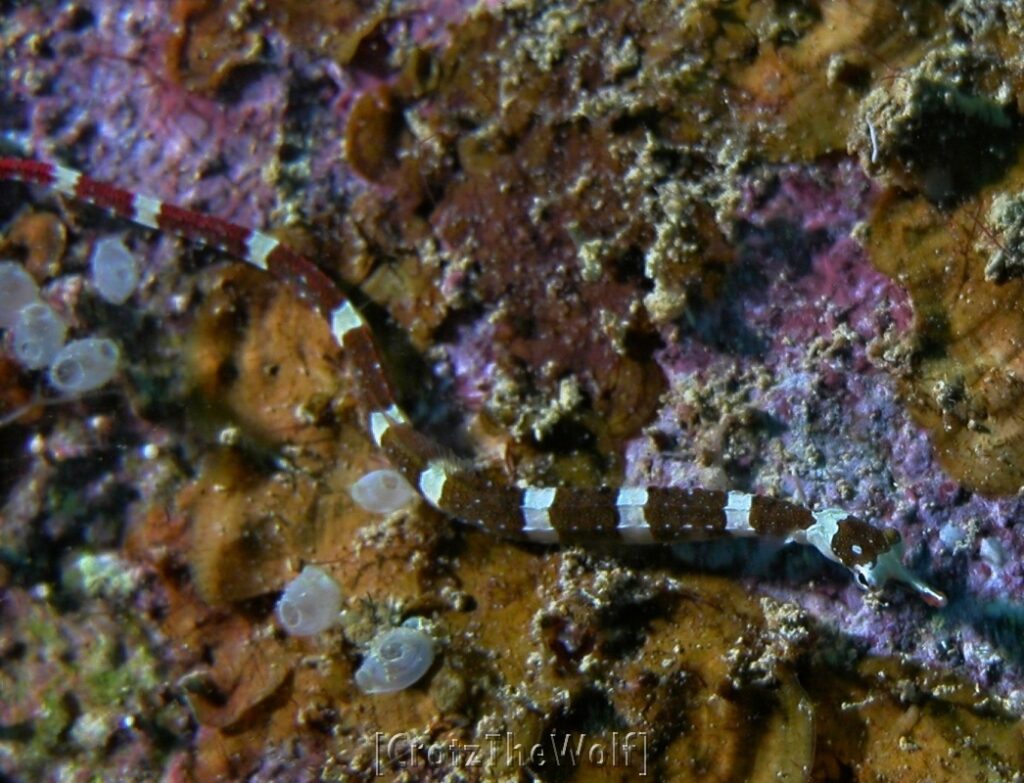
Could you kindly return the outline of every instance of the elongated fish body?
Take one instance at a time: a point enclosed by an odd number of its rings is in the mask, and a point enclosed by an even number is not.
[[[664,544],[726,536],[761,536],[812,546],[827,558],[845,566],[863,589],[879,589],[891,580],[905,583],[931,606],[942,607],[946,596],[923,583],[902,565],[902,543],[896,530],[878,528],[847,512],[832,507],[815,511],[777,498],[732,491],[635,486],[612,488],[521,487],[439,455],[445,453],[434,441],[416,430],[398,405],[369,325],[337,286],[316,265],[271,236],[104,183],[67,168],[31,160],[0,158],[0,180],[14,180],[45,186],[70,197],[102,207],[132,222],[211,245],[276,277],[328,322],[333,336],[353,366],[357,390],[373,440],[430,505],[451,516],[505,538],[552,544],[615,542],[623,544]]]

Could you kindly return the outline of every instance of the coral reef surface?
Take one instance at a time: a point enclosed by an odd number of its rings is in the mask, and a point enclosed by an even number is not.
[[[388,780],[786,780],[1020,781],[1024,764],[1024,556],[1020,406],[1021,166],[1024,12],[1018,2],[660,1],[456,2],[50,0],[1,6],[0,153],[47,159],[191,208],[275,233],[342,283],[373,326],[405,409],[449,450],[530,484],[725,487],[838,506],[902,533],[909,564],[952,599],[938,613],[896,589],[865,596],[842,571],[809,552],[760,542],[705,542],[669,548],[544,547],[499,541],[417,504],[377,517],[352,502],[350,485],[385,462],[361,426],[357,388],[326,326],[278,282],[206,250],[29,187],[0,183],[0,255],[24,263],[74,334],[115,337],[124,360],[116,382],[75,400],[56,397],[39,374],[0,359],[0,779],[69,781]],[[393,694],[363,694],[352,679],[382,631],[411,621],[435,640],[436,659],[420,682]],[[335,627],[311,637],[288,636],[273,615],[280,590],[310,563],[338,582],[344,604]],[[86,280],[93,245],[118,235],[141,262],[140,290],[122,306],[102,300]]]

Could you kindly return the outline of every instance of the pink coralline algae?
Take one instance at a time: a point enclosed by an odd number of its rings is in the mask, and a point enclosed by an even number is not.
[[[958,599],[942,629],[906,619],[920,609],[900,600],[884,609],[863,600],[845,579],[833,580],[823,568],[808,568],[803,551],[755,557],[750,571],[764,590],[797,602],[869,643],[876,652],[898,652],[938,663],[947,657],[953,639],[969,639],[972,650],[996,643],[971,616],[973,596],[1019,595],[1012,555],[997,576],[979,558],[980,539],[969,545],[958,537],[956,558],[940,536],[944,526],[966,530],[968,518],[998,531],[1017,502],[991,502],[950,491],[951,484],[935,464],[927,438],[909,419],[888,369],[896,362],[912,321],[908,298],[901,288],[876,270],[849,232],[865,215],[873,197],[869,181],[851,164],[835,167],[788,169],[768,173],[749,190],[741,215],[741,259],[719,308],[680,330],[680,336],[657,354],[671,385],[663,408],[644,436],[629,443],[627,476],[634,482],[684,486],[713,485],[786,496],[801,493],[812,507],[856,508],[866,517],[900,528],[911,560]],[[970,665],[978,677],[991,663],[977,659]],[[686,557],[701,562],[700,553],[687,550]],[[712,550],[704,560],[727,556]]]
[[[403,732],[445,748],[505,731],[530,740],[633,728],[650,734],[653,765],[665,779],[860,779],[859,773],[953,780],[986,767],[1008,781],[1019,768],[1024,691],[1024,542],[1015,527],[1024,499],[982,496],[948,475],[908,401],[922,352],[920,293],[865,249],[892,188],[928,174],[897,165],[909,120],[852,128],[863,95],[901,84],[909,63],[885,61],[897,49],[921,54],[947,24],[932,4],[906,3],[913,30],[893,27],[899,4],[808,4],[784,15],[769,4],[517,3],[277,4],[89,0],[10,9],[0,21],[0,153],[54,161],[198,211],[275,232],[348,287],[382,344],[401,402],[424,430],[522,484],[642,485],[740,490],[844,509],[903,534],[907,564],[951,598],[938,613],[896,588],[870,595],[807,548],[729,541],[644,549],[522,546],[482,535],[421,506],[375,516],[350,500],[353,483],[385,463],[358,420],[358,383],[310,310],[254,269],[204,268],[214,254],[27,187],[0,186],[0,254],[24,264],[77,337],[93,333],[118,339],[123,361],[112,387],[73,401],[49,399],[42,380],[0,359],[0,446],[5,464],[0,539],[0,682],[16,687],[0,707],[0,776],[71,780],[226,780],[371,779],[375,732]],[[424,617],[436,655],[411,687],[390,695],[361,693],[352,680],[383,632]],[[273,619],[277,596],[306,566],[323,570],[343,602],[320,635],[289,637]],[[139,260],[139,290],[123,305],[92,295],[86,272],[93,247],[114,236]],[[988,26],[961,9],[947,25],[982,38]],[[515,762],[496,762],[469,780],[525,775]],[[563,779],[599,780],[608,770],[586,763]],[[432,779],[465,771],[448,757],[422,776]],[[956,759],[953,772],[936,772],[926,758]],[[808,103],[835,101],[828,124]]]

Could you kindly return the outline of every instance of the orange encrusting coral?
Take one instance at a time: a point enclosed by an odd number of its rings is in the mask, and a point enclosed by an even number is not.
[[[287,0],[258,8],[245,1],[218,3],[207,0],[175,0],[172,13],[177,25],[176,35],[167,42],[165,57],[168,72],[191,91],[212,92],[228,85],[232,78],[246,79],[246,70],[258,69],[266,42],[251,26],[265,15],[271,23],[297,44],[310,49],[341,64],[347,64],[363,55],[384,67],[385,52],[375,53],[371,58],[380,26],[390,19],[388,5],[359,3],[352,0],[331,0],[313,5]]]

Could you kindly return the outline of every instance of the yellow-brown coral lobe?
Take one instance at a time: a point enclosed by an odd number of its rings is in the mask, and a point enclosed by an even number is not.
[[[395,146],[402,125],[401,118],[393,103],[390,89],[382,88],[364,93],[357,99],[349,116],[345,141],[346,159],[356,172],[371,182],[382,181],[397,162]]]
[[[0,253],[7,254],[24,252],[24,266],[39,282],[57,276],[61,270],[61,264],[67,245],[67,229],[58,216],[50,212],[36,211],[25,211],[12,224],[7,234],[0,243]]]
[[[208,455],[201,467],[199,480],[178,498],[182,509],[191,519],[190,561],[192,578],[201,597],[210,604],[217,605],[259,596],[280,588],[289,576],[288,556],[299,546],[298,532],[314,521],[316,488],[305,481],[282,482],[280,478],[265,474],[239,454],[227,451]]]
[[[1024,325],[1019,306],[1022,285],[1013,273],[1017,227],[1007,223],[1007,207],[1024,186],[1024,168],[1019,161],[1019,102],[1006,87],[1022,80],[1014,65],[1022,47],[1019,35],[1003,35],[1001,25],[988,25],[983,15],[958,17],[973,36],[968,47],[943,26],[933,31],[925,47],[899,59],[899,67],[874,82],[859,108],[849,139],[863,161],[893,188],[876,206],[865,238],[874,264],[909,290],[915,312],[912,358],[899,370],[910,410],[929,429],[942,465],[955,479],[988,495],[1015,494],[1024,484],[1024,434],[1019,416]],[[1020,8],[1007,6],[1008,28],[1020,31]]]
[[[903,381],[909,406],[919,421],[930,429],[937,454],[948,472],[968,486],[988,494],[1014,494],[1024,485],[1024,426],[1017,412],[1024,397],[1022,342],[1024,338],[1024,319],[1018,306],[1024,287],[1019,279],[1000,284],[986,278],[985,271],[994,247],[973,223],[987,219],[989,198],[982,194],[951,211],[941,211],[923,199],[893,194],[880,204],[866,241],[878,266],[904,284],[912,295],[916,312],[915,353]],[[1010,178],[1024,182],[1017,173]]]
[[[333,0],[312,4],[287,0],[257,6],[245,0],[214,2],[210,0],[175,0],[172,13],[177,25],[177,33],[168,43],[165,55],[167,69],[170,75],[192,90],[211,92],[229,85],[232,78],[246,79],[246,69],[258,68],[266,43],[252,28],[252,24],[264,17],[296,44],[329,58],[341,65],[350,63],[368,49],[372,50],[379,26],[390,19],[389,4],[385,2],[362,3],[351,0]]]
[[[323,320],[289,293],[249,268],[233,267],[207,277],[209,293],[198,313],[186,347],[186,378],[198,396],[195,413],[221,428],[235,427],[248,438],[255,438],[265,446],[304,438],[315,441],[327,440],[330,430],[317,427],[353,402],[346,401],[348,385],[340,366],[340,355]],[[295,335],[304,337],[296,344]]]

